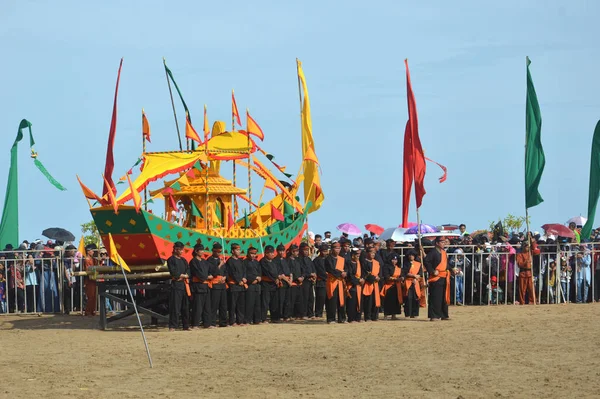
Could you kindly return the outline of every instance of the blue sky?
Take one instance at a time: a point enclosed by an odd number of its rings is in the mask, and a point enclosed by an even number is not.
[[[262,146],[295,173],[300,163],[300,129],[295,57],[302,59],[311,97],[314,135],[323,173],[322,184],[326,199],[322,208],[310,217],[310,230],[321,232],[343,222],[396,226],[401,222],[402,140],[407,115],[404,58],[408,58],[419,115],[421,140],[427,156],[449,167],[448,182],[439,185],[440,169],[429,164],[421,219],[433,224],[466,222],[469,230],[488,227],[489,221],[511,214],[524,215],[524,142],[526,77],[525,56],[532,58],[531,69],[543,116],[542,136],[547,162],[540,189],[545,202],[531,210],[532,230],[547,222],[564,222],[572,216],[587,213],[590,148],[593,130],[600,116],[600,56],[597,50],[599,3],[592,1],[413,2],[385,1],[309,1],[299,2],[265,1],[241,2],[152,1],[54,2],[6,0],[0,7],[0,34],[4,59],[0,73],[0,187],[3,200],[9,163],[9,153],[20,119],[31,120],[40,160],[69,191],[60,193],[47,183],[31,162],[26,144],[20,147],[20,239],[36,239],[45,227],[62,226],[78,234],[80,224],[91,219],[86,202],[77,186],[76,173],[93,189],[100,191],[117,69],[120,57],[124,57],[119,100],[119,117],[115,150],[115,179],[125,173],[141,153],[140,112],[144,106],[152,127],[152,150],[175,149],[177,141],[162,61],[165,56],[199,128],[205,102],[211,119],[230,121],[230,90],[235,87],[239,110],[248,107],[267,135]],[[416,219],[413,199],[410,220]],[[258,179],[253,192],[261,190]]]

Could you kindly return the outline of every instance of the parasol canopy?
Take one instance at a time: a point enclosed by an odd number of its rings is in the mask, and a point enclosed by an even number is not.
[[[426,224],[421,224],[420,227],[420,232],[421,234],[426,233],[432,233],[439,232],[438,228],[434,226]],[[419,230],[419,225],[408,228],[405,232],[405,234],[417,234],[419,233],[418,228]]]
[[[69,241],[74,241],[75,237],[72,233],[65,229],[61,228],[50,228],[43,230],[42,235],[50,239],[64,242]]]
[[[575,237],[573,231],[571,230],[567,227],[561,224],[546,224],[541,227],[545,230],[545,231],[547,235],[554,235],[562,237],[570,238],[574,238]]]
[[[365,227],[366,230],[377,235],[381,235],[385,230],[384,228],[378,225],[374,224],[366,224]]]
[[[349,234],[347,235],[351,235],[358,236],[362,234],[362,233],[359,227],[351,223],[343,223],[337,226],[337,230]]]
[[[567,225],[571,223],[575,223],[577,227],[578,226],[584,226],[587,221],[587,219],[585,217],[581,216],[577,216],[569,219],[566,223]]]

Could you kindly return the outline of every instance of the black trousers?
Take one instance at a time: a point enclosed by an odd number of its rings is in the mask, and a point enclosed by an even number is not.
[[[250,284],[246,292],[245,303],[245,310],[244,315],[245,319],[245,323],[251,323],[256,324],[262,322],[262,306],[260,294],[261,292],[261,288],[259,284]]]
[[[180,290],[171,288],[169,298],[169,328],[175,329],[179,327],[179,318],[181,317],[182,324],[184,329],[189,329],[189,302],[187,294],[185,290]]]
[[[278,290],[271,290],[261,287],[262,291],[262,321],[267,321],[267,312],[269,312],[271,321],[279,321],[280,317],[280,308],[278,298]]]
[[[41,307],[40,290],[39,285],[31,286],[33,285],[27,285],[25,295],[26,293],[26,301],[27,303],[26,310],[28,313],[37,312],[37,310],[42,308]],[[71,299],[70,295],[71,295],[70,289],[67,284],[64,285],[65,288],[63,292],[64,294],[64,303],[65,313],[71,310],[70,304]],[[70,290],[67,293],[66,289]]]
[[[284,284],[285,285],[278,289],[280,317],[284,319],[287,319],[291,317],[291,288]]]
[[[357,292],[356,287],[352,287],[354,288],[350,288],[349,292],[351,296],[346,299],[346,309],[349,322],[356,322],[360,321],[361,317],[361,307],[359,304]]]
[[[291,294],[290,294],[292,309],[292,316],[294,317],[301,318],[306,316],[306,305],[304,300],[303,289],[302,284],[297,286],[292,286],[290,290]]]
[[[411,286],[408,292],[408,295],[404,297],[404,309],[406,317],[418,317],[419,315],[420,302],[418,296],[417,298],[416,292],[414,286]]]
[[[314,310],[315,306],[314,283],[305,281],[302,286],[303,298],[304,303],[306,306],[305,310],[304,315],[308,317],[314,317],[315,313]]]
[[[429,298],[428,317],[435,319],[448,318],[448,305],[445,300],[446,284],[446,279],[441,278],[436,281],[429,284]]]
[[[229,325],[238,324],[243,324],[245,321],[244,317],[245,305],[245,296],[246,292],[242,290],[230,290],[230,296],[229,319]]]
[[[398,298],[398,292],[397,285],[395,284],[390,288],[389,288],[382,300],[383,304],[384,316],[401,314],[401,307]]]
[[[332,322],[336,321],[336,312],[337,314],[337,321],[342,322],[346,321],[346,315],[345,306],[341,305],[339,295],[339,287],[336,287],[333,293],[332,297],[327,299],[326,307],[327,319],[328,322]]]
[[[319,318],[323,316],[323,311],[326,301],[327,297],[326,292],[326,287],[324,286],[322,287],[315,287],[315,316]]]
[[[371,295],[367,296],[363,295],[362,298],[362,302],[364,314],[364,320],[367,321],[371,320],[372,321],[378,320],[379,313],[378,308],[376,305],[375,296],[375,291]]]
[[[223,327],[227,326],[227,293],[225,289],[214,289],[214,288],[210,290],[211,314],[210,320],[211,320],[210,326],[216,326],[217,316],[217,311],[219,314],[219,326]]]
[[[202,292],[193,292],[192,307],[192,326],[196,327],[200,326],[201,319],[204,327],[209,327],[211,324],[211,310],[210,291],[206,290]]]

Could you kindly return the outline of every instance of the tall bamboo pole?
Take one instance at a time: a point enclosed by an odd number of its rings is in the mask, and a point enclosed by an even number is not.
[[[165,68],[165,72],[166,78],[168,85],[171,102],[176,128],[180,151],[183,151],[182,143],[176,113],[172,91],[169,78],[166,67],[166,60],[163,56],[163,61]]]
[[[296,58],[297,74],[298,91],[299,97],[300,117],[301,137],[301,150],[302,148],[301,171],[304,175],[304,159],[303,136],[303,102],[301,84],[299,73],[300,61],[298,58]],[[306,209],[304,209],[305,214],[306,212],[305,219],[307,228],[306,229],[306,239],[309,243],[309,227],[308,229],[309,222],[308,213]],[[307,200],[305,197],[305,208]],[[312,186],[311,188],[308,190],[312,190]],[[303,186],[305,183],[303,181]]]

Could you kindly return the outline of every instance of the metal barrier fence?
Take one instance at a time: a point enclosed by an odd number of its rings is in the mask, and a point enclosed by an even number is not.
[[[22,251],[0,252],[0,314],[19,313],[83,313],[85,308],[84,277],[73,277],[73,272],[82,270],[84,260],[76,257],[65,257],[61,252],[37,251]],[[488,305],[515,304],[519,302],[519,269],[516,263],[517,248],[504,243],[488,245],[455,245],[447,250],[449,266],[459,268],[459,273],[451,278],[452,304],[463,305]],[[539,245],[541,253],[533,257],[533,267],[532,271],[536,301],[540,303],[555,304],[574,302],[600,301],[600,243],[585,243],[585,247],[572,244],[548,245]],[[112,313],[124,310],[122,305],[106,299],[107,310]],[[395,249],[400,255],[402,265],[404,260],[404,252],[411,248],[399,247]],[[100,305],[98,293],[96,292],[96,312]],[[127,295],[125,291],[110,291],[117,295]],[[143,290],[143,286],[133,288],[135,292]],[[526,297],[525,301],[531,303],[534,299]]]

